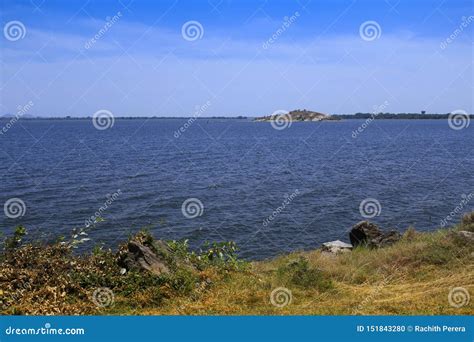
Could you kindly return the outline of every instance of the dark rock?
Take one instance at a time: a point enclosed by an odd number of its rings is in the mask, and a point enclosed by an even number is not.
[[[151,248],[144,245],[135,241],[130,241],[127,246],[128,250],[126,254],[119,260],[119,265],[129,270],[145,270],[157,275],[170,272],[168,266],[166,265],[166,261],[165,257],[154,252]],[[157,245],[161,247],[159,248],[165,247],[161,244]],[[154,244],[158,243],[158,241],[154,241]]]
[[[367,221],[362,221],[353,226],[349,234],[350,241],[353,246],[356,247],[360,245],[367,245],[371,240],[381,237],[382,233],[380,229],[377,225]]]
[[[398,231],[393,230],[388,232],[387,232],[375,238],[370,240],[368,244],[370,246],[368,247],[378,248],[385,247],[391,245],[400,240],[402,236]]]

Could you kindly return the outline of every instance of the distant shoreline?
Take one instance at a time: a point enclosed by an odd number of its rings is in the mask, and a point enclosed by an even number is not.
[[[380,114],[359,113],[355,114],[333,114],[332,117],[333,117],[345,120],[363,120],[367,119],[382,120],[433,120],[448,119],[450,114],[408,114],[402,113],[396,114],[388,113]],[[183,120],[193,118],[193,116],[167,117],[148,116],[139,116],[135,117],[115,117],[114,120],[128,120],[151,119]],[[91,120],[93,116],[81,117],[30,117],[22,116],[21,119],[28,120]],[[214,116],[212,117],[199,117],[194,119],[199,120],[254,120],[260,117],[255,116],[238,116],[228,117]],[[17,116],[4,116],[0,117],[0,121],[6,120],[4,121],[11,120]],[[469,118],[474,119],[474,114],[467,114]]]

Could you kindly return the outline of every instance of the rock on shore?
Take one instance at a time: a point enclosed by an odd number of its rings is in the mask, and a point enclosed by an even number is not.
[[[393,244],[401,239],[401,235],[398,231],[392,230],[384,232],[375,224],[368,221],[361,221],[352,227],[349,233],[349,236],[351,244],[346,243],[339,240],[323,243],[321,249],[323,252],[336,254],[339,253],[351,251],[353,247],[364,246],[371,248],[382,248]]]
[[[369,247],[376,248],[384,247],[392,244],[400,240],[401,235],[398,231],[392,230],[387,232],[383,232],[377,225],[368,221],[361,221],[352,227],[349,236],[351,243],[354,247],[361,245],[365,245]]]

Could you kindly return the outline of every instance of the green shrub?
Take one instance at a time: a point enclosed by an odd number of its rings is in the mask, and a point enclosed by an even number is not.
[[[435,265],[443,265],[449,263],[450,261],[465,257],[471,252],[473,248],[472,244],[465,240],[458,237],[454,230],[453,231],[445,232],[432,233],[434,234],[438,234],[437,238],[433,239],[427,243],[427,245],[415,255],[413,257],[424,263]]]
[[[13,236],[11,237],[6,238],[4,242],[4,247],[5,251],[11,250],[17,248],[21,245],[23,237],[27,235],[27,231],[25,227],[20,225],[16,227]]]
[[[174,241],[168,241],[167,243],[171,250],[173,255],[182,260],[188,261],[195,267],[200,270],[202,270],[208,267],[217,267],[226,270],[240,270],[244,269],[248,266],[248,262],[245,261],[238,258],[237,253],[238,248],[235,243],[231,241],[227,242],[218,242],[210,243],[206,242],[202,248],[198,252],[190,251],[189,249],[188,240],[178,241],[172,240]]]
[[[304,288],[310,288],[314,287],[323,292],[333,288],[333,284],[330,278],[321,270],[310,267],[308,261],[304,257],[300,257],[299,259],[281,267],[277,271],[277,277],[282,281]]]
[[[196,287],[199,281],[199,277],[193,272],[189,270],[185,269],[179,269],[179,270],[165,277],[166,281],[170,286],[177,294],[182,295],[188,295],[192,293]]]

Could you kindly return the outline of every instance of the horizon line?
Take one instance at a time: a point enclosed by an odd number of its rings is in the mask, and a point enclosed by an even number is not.
[[[198,119],[251,119],[264,117],[269,115],[259,116],[238,115],[232,116],[201,116],[191,115],[189,116],[114,116],[114,119],[191,119],[189,118]],[[372,115],[375,117],[383,115],[414,115],[422,117],[425,116],[445,116],[453,113],[429,113],[411,112],[396,113],[388,112],[384,113],[382,112],[378,113],[368,112],[359,112],[355,113],[348,113],[328,114],[328,116],[347,116],[368,115]],[[43,116],[23,115],[5,114],[0,116],[0,120],[3,119],[20,118],[28,120],[35,119],[69,119],[73,120],[80,119],[92,119],[94,116]],[[474,113],[465,113],[465,115],[474,116]]]

